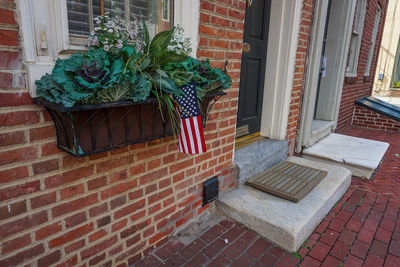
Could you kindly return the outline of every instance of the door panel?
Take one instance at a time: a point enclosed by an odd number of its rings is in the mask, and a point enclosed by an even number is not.
[[[258,132],[260,129],[262,101],[264,86],[268,34],[271,0],[253,0],[251,6],[246,8],[243,43],[248,43],[251,48],[247,53],[243,51],[242,57],[239,95],[237,128],[247,128],[248,131],[240,131],[242,135]],[[240,137],[238,131],[237,137]]]
[[[329,20],[329,24],[327,33],[325,53],[325,57],[327,58],[326,77],[322,77],[318,88],[319,95],[318,93],[315,115],[315,119],[322,120],[326,120],[330,121],[334,120],[334,114],[332,110],[336,102],[335,99],[336,93],[340,85],[337,81],[338,72],[339,72],[341,56],[340,55],[341,52],[339,48],[343,40],[337,36],[344,30],[345,26],[343,22],[345,19],[346,12],[343,12],[345,0],[331,0],[331,4],[330,11],[332,15]]]
[[[253,103],[257,103],[257,97],[260,93],[255,90],[259,90],[258,85],[260,81],[260,78],[259,71],[249,71],[247,74],[245,83],[245,87],[248,88],[254,88],[255,92],[254,94],[251,90],[246,90],[242,93],[244,93],[244,98],[246,98],[247,102],[244,108],[244,117],[247,118],[251,118],[258,115],[257,105],[251,104]],[[261,60],[259,59],[248,59],[247,62],[247,70],[259,70],[261,65]]]

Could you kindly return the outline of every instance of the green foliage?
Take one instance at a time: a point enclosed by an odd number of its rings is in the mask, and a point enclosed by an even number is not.
[[[302,259],[301,255],[297,252],[291,252],[290,255],[294,258],[301,260],[302,260]]]
[[[216,92],[230,87],[232,83],[230,76],[226,74],[221,70],[216,68],[212,68],[212,67],[208,59],[206,60],[200,61],[187,55],[186,60],[179,62],[170,62],[166,64],[162,69],[167,72],[177,85],[179,87],[191,81],[195,81],[198,94],[199,98],[201,98],[207,93]]]
[[[400,81],[394,81],[393,83],[393,87],[396,88],[400,88]]]
[[[61,104],[66,107],[70,107],[74,105],[75,104],[75,100],[71,99],[69,94],[65,94],[65,90],[56,83],[53,79],[52,75],[50,75],[46,73],[41,79],[36,81],[37,91],[37,95],[44,98],[45,99],[50,102],[58,104]]]
[[[127,99],[128,99],[134,102],[138,102],[145,101],[150,95],[151,90],[152,86],[151,82],[148,80],[143,76],[137,76],[134,80],[134,81],[130,83],[131,88],[132,88],[127,95]]]
[[[99,91],[117,86],[120,82],[123,75],[123,63],[121,59],[112,57],[106,53],[103,49],[90,49],[86,54],[78,53],[73,54],[69,59],[58,59],[52,72],[52,75],[44,75],[36,84],[38,89],[37,94],[51,102],[63,104],[65,106],[72,106],[78,103],[85,103],[94,98]]]
[[[149,53],[155,56],[157,56],[161,54],[161,53],[165,53],[167,48],[170,43],[172,37],[173,31],[171,30],[169,31],[164,31],[157,34],[153,39],[150,44]]]
[[[121,31],[118,25],[108,25],[108,21],[99,19],[101,36],[92,36],[97,43],[85,53],[78,52],[65,59],[58,59],[51,74],[44,75],[40,80],[36,81],[38,96],[44,98],[50,102],[70,107],[79,104],[105,103],[126,100],[137,102],[145,101],[152,95],[157,98],[162,117],[164,110],[171,121],[172,127],[176,133],[179,128],[179,121],[175,108],[173,96],[181,94],[180,87],[191,82],[195,82],[200,101],[206,93],[214,92],[231,87],[231,77],[219,69],[213,68],[208,60],[199,61],[187,55],[183,51],[190,51],[189,47],[180,48],[187,40],[181,36],[182,32],[177,30],[178,35],[174,36],[174,29],[158,33],[151,41],[146,24],[143,21],[143,38],[137,42],[122,42],[114,38],[114,50],[107,52],[104,43],[106,34],[115,34],[106,30],[112,26]],[[138,49],[138,42],[142,43]],[[123,43],[123,47],[116,46]]]

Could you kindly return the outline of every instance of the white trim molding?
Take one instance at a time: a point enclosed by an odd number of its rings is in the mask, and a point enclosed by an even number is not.
[[[272,0],[271,4],[270,19],[265,81],[260,135],[274,139],[285,140],[286,138],[289,113],[291,93],[292,91],[298,41],[303,3],[302,0],[295,1],[291,0]]]
[[[333,55],[334,61],[329,61],[332,71],[327,72],[330,76],[330,84],[325,89],[328,91],[323,103],[325,110],[323,113],[326,117],[320,119],[333,122],[332,129],[336,128],[338,117],[342,91],[346,68],[347,58],[350,41],[353,22],[356,0],[337,0],[330,9],[337,14],[330,14],[330,20],[332,20],[329,25],[333,24],[340,25],[339,27],[332,25],[336,29],[336,40],[343,40],[338,42],[333,47],[327,46],[327,49],[333,49],[328,54]],[[320,68],[322,52],[322,47],[328,7],[328,0],[318,0],[315,7],[314,22],[311,40],[309,56],[308,69],[305,79],[303,103],[303,107],[301,111],[301,116],[299,132],[299,139],[296,147],[296,151],[300,152],[303,146],[307,147],[312,145],[310,137],[311,136],[312,124],[314,118]],[[331,33],[328,27],[328,34],[335,34],[335,32]]]
[[[192,52],[191,56],[196,57],[197,53],[198,41],[198,33],[200,14],[200,0],[175,0],[174,5],[174,25],[180,24],[183,28],[186,36],[191,38],[192,46]]]

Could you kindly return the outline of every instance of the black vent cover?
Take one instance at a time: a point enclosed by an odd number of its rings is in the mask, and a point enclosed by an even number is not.
[[[203,183],[203,206],[211,202],[216,199],[217,199],[218,195],[218,177],[216,176],[214,177],[209,179]]]

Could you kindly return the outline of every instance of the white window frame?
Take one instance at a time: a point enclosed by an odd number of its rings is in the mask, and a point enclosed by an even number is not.
[[[68,27],[67,4],[66,0],[17,0],[17,5],[20,13],[22,40],[22,47],[24,51],[25,61],[25,67],[27,71],[28,81],[28,87],[31,97],[36,97],[36,90],[35,81],[41,78],[46,72],[51,73],[53,67],[58,57],[65,57],[71,54],[72,51],[85,50],[84,46],[71,45]],[[179,24],[184,28],[186,36],[191,38],[192,42],[192,56],[196,57],[198,40],[198,32],[200,0],[175,0],[174,5],[174,25]]]
[[[378,5],[376,11],[374,22],[374,27],[372,32],[371,41],[369,52],[368,56],[367,63],[365,71],[364,76],[370,76],[370,71],[373,57],[376,43],[377,35],[379,28],[380,20],[382,12],[382,8]]]
[[[359,32],[355,32],[354,29],[354,24],[353,27],[353,33],[357,34],[358,38],[355,53],[355,59],[351,70],[348,70],[346,65],[346,77],[357,77],[357,72],[359,60],[360,51],[362,40],[363,35],[365,18],[366,14],[367,1],[365,0],[360,0],[357,4],[361,3],[362,4],[360,17],[359,22],[360,25]],[[353,17],[353,19],[353,24],[355,21]],[[351,38],[350,40],[350,45],[351,47]],[[355,17],[356,13],[354,13]],[[348,48],[351,49],[350,47]]]

